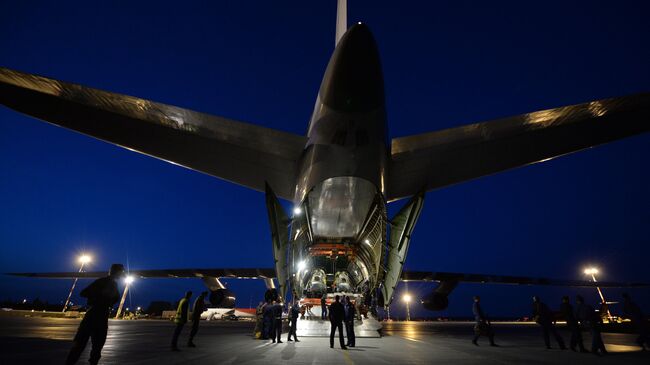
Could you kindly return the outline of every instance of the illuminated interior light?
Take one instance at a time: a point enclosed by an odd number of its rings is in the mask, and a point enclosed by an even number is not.
[[[300,261],[298,264],[298,270],[301,271],[305,269],[306,267],[306,262],[304,261]]]

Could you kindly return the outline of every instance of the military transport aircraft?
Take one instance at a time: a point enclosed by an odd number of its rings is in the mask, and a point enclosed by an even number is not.
[[[265,279],[268,288],[274,288],[277,279],[279,295],[284,297],[314,298],[337,292],[351,293],[359,299],[388,306],[399,281],[428,281],[440,283],[422,302],[428,310],[442,310],[448,306],[448,296],[459,282],[553,285],[594,286],[592,282],[518,277],[432,272],[406,272],[401,269],[406,259],[411,237],[428,191],[510,169],[546,160],[650,130],[650,94],[639,94],[588,102],[418,135],[389,139],[385,114],[383,77],[376,43],[368,26],[357,23],[348,29],[345,1],[339,1],[336,31],[336,45],[324,75],[306,135],[297,135],[129,96],[118,94],[0,67],[0,103],[25,114],[120,146],[265,193],[274,255],[275,267],[267,269],[201,269],[133,270],[131,274],[143,277],[201,277],[211,291],[210,301],[217,306],[234,306],[234,296],[218,280],[224,277]],[[96,277],[104,273],[37,273],[17,275],[37,277]],[[394,217],[387,218],[386,204],[401,199],[411,199]],[[294,209],[287,214],[278,199],[293,201]],[[641,284],[599,283],[600,286],[632,286]]]

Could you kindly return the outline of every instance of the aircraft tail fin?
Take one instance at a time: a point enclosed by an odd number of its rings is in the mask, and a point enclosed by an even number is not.
[[[347,22],[347,0],[337,0],[337,9],[336,30],[336,34],[335,45],[337,45],[347,30],[348,27]]]

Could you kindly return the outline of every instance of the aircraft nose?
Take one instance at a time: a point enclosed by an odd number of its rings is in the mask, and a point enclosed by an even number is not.
[[[369,28],[364,24],[356,24],[349,29],[340,40],[329,62],[320,90],[321,101],[328,106],[336,110],[348,112],[361,112],[375,109],[384,105],[384,88],[378,49]]]

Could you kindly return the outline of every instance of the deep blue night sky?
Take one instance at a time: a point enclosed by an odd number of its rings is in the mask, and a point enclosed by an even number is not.
[[[47,2],[17,1],[0,3],[0,66],[6,67],[254,123],[304,135],[320,82],[334,44],[335,1],[236,1],[133,2]],[[92,269],[104,270],[113,262],[126,262],[133,268],[272,267],[272,250],[263,194],[64,130],[0,107],[0,272],[43,271],[73,271],[75,255],[84,250],[97,257]],[[393,138],[543,109],[650,90],[650,5],[647,1],[437,2],[349,1],[349,20],[368,23],[377,40],[384,69],[390,133]],[[405,269],[522,275],[577,279],[586,264],[600,265],[603,280],[650,280],[647,266],[650,255],[650,135],[643,135],[550,161],[430,192],[413,237]],[[470,295],[482,294],[486,311],[493,315],[527,315],[531,295],[537,293],[554,307],[563,294],[582,293],[595,303],[595,290],[477,285],[463,284],[452,294],[446,315],[470,315]],[[54,302],[63,301],[71,282],[67,280],[33,280],[1,276],[0,299],[39,298]],[[153,299],[176,300],[185,289],[203,290],[200,280],[147,280],[134,283],[130,305],[146,305]],[[230,281],[229,286],[238,293],[238,307],[258,302],[264,290],[262,281]],[[648,288],[629,291],[650,312]],[[410,284],[410,290],[420,296],[432,288],[432,284]],[[401,314],[402,303],[393,306],[394,314]],[[618,290],[605,291],[616,300]],[[388,208],[395,213],[400,204]]]

